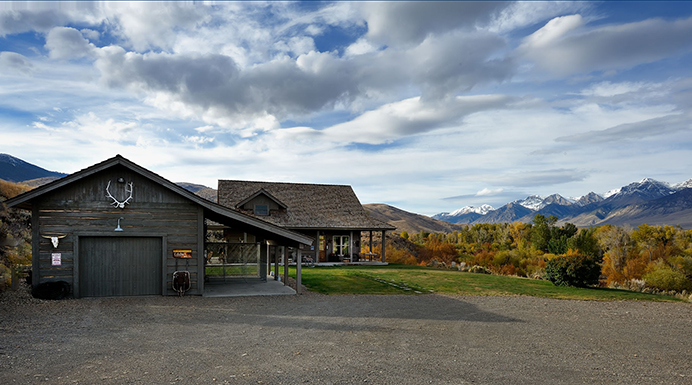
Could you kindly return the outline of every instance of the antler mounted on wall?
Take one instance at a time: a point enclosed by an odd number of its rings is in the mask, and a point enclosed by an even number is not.
[[[129,202],[132,198],[133,194],[133,184],[131,181],[127,186],[126,184],[125,191],[130,194],[129,195],[123,202],[118,201],[109,191],[110,183],[111,183],[109,179],[109,181],[106,189],[107,197],[111,198],[114,201],[110,204],[117,208],[124,209],[126,204],[129,204]]]

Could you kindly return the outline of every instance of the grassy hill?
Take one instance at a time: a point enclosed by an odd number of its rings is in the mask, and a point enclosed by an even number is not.
[[[367,204],[363,206],[368,213],[370,213],[371,217],[388,223],[397,228],[396,232],[400,233],[405,231],[411,234],[417,233],[421,231],[429,232],[444,233],[449,233],[454,231],[460,229],[463,225],[446,222],[438,220],[422,215],[411,213],[386,204]]]

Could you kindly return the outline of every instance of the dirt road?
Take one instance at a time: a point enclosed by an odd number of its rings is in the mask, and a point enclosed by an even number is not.
[[[105,384],[225,383],[236,384],[348,384],[363,383],[386,384],[595,384],[692,384],[692,305],[685,303],[601,302],[553,300],[524,297],[452,297],[436,295],[404,296],[308,296],[297,296],[237,298],[165,297],[88,299],[53,301],[0,299],[0,378],[2,383]]]

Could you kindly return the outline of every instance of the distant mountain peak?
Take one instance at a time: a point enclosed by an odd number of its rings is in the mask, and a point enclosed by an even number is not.
[[[476,213],[482,215],[484,215],[491,211],[495,209],[491,206],[486,204],[484,204],[478,207],[470,206],[464,207],[447,214],[447,215],[451,216],[455,216],[460,215],[471,213]]]
[[[0,179],[12,182],[21,182],[40,178],[51,177],[65,177],[67,174],[47,170],[17,158],[8,154],[0,154]]]

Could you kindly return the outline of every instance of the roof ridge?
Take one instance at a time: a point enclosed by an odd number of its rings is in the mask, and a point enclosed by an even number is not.
[[[262,181],[247,180],[229,179],[218,179],[217,183],[222,181],[227,182],[233,182],[252,183],[275,184],[298,185],[318,186],[343,187],[347,187],[352,188],[352,186],[347,184],[336,184],[318,183],[296,182],[284,182]]]

